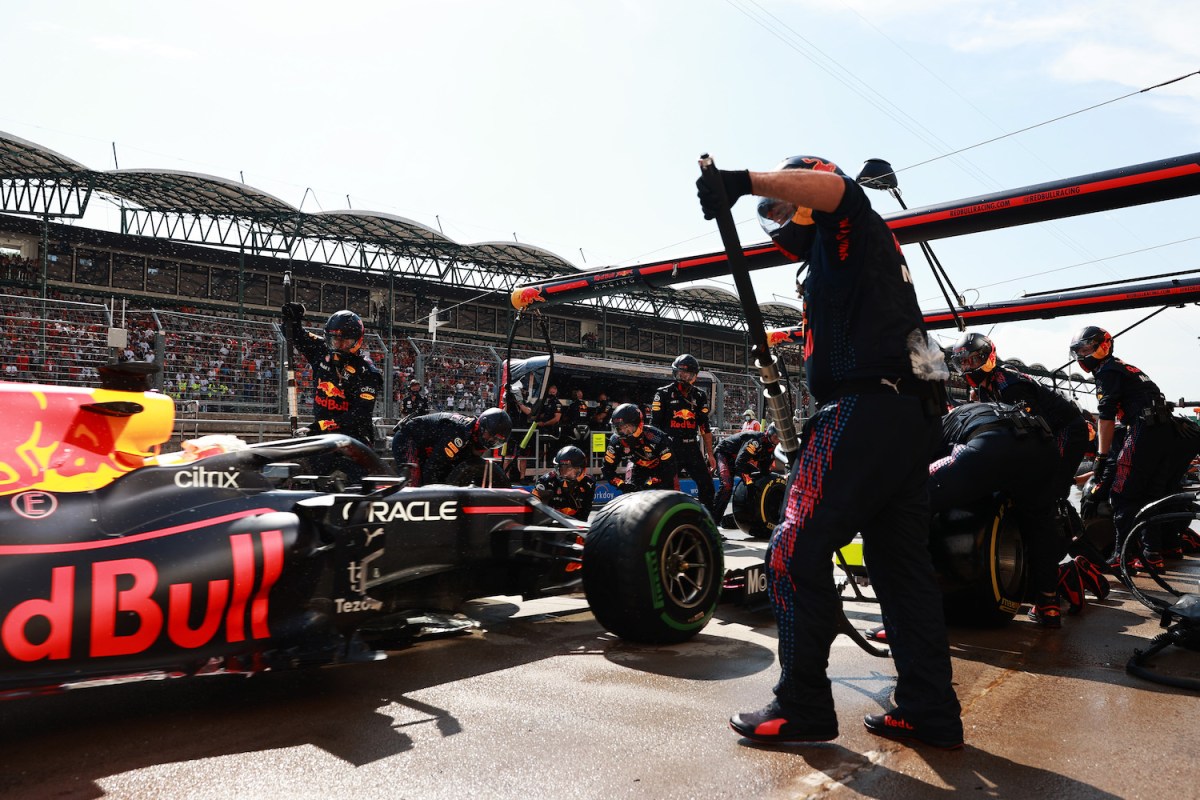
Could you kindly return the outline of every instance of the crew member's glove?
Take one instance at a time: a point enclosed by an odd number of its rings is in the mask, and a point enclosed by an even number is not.
[[[565,508],[559,509],[561,513],[568,516],[573,517],[577,515],[577,510],[573,508],[567,507],[563,507]]]
[[[326,419],[318,421],[319,428],[323,431],[335,431],[339,429],[338,423],[333,420]]]
[[[1113,467],[1107,454],[1096,454],[1093,464],[1093,473],[1095,484],[1092,488],[1092,494],[1100,500],[1108,500],[1109,489],[1112,483],[1113,473]]]
[[[748,170],[716,170],[717,174],[724,185],[727,206],[722,203],[714,187],[710,185],[708,175],[702,175],[696,182],[698,195],[705,219],[711,220],[726,207],[731,208],[741,196],[753,193]]]
[[[306,311],[305,307],[302,303],[294,302],[289,302],[282,305],[282,316],[285,321],[295,323],[302,322]]]

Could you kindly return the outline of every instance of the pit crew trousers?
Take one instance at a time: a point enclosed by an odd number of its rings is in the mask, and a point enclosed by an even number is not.
[[[682,442],[677,439],[672,439],[671,448],[675,458],[677,469],[685,469],[690,477],[696,482],[698,499],[706,509],[713,513],[714,489],[711,474],[701,449],[701,445],[697,442]],[[715,521],[719,524],[719,519]]]
[[[712,508],[712,515],[715,521],[719,525],[731,498],[735,480],[732,469],[736,456],[726,456],[720,452],[715,455],[719,487],[715,493]]]
[[[1115,465],[1115,474],[1110,494],[1116,538],[1115,546],[1119,549],[1133,529],[1135,515],[1147,504],[1178,491],[1181,480],[1188,466],[1200,448],[1200,439],[1182,438],[1174,421],[1151,424],[1140,421],[1130,425]],[[1162,550],[1163,526],[1146,527],[1141,535],[1144,549],[1158,552]]]
[[[768,587],[778,623],[781,675],[774,692],[786,712],[815,725],[836,724],[832,687],[826,672],[841,609],[833,574],[833,553],[861,531],[868,570],[888,625],[888,638],[898,676],[894,699],[906,718],[947,736],[961,735],[960,705],[951,684],[952,674],[942,603],[928,549],[929,509],[927,489],[929,462],[940,428],[936,420],[927,418],[917,397],[889,394],[849,394],[820,407],[804,430],[801,453],[793,465],[784,520],[774,531],[767,552]]]

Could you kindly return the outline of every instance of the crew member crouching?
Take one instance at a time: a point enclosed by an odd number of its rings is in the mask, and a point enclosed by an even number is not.
[[[513,429],[508,413],[495,407],[485,411],[477,418],[450,412],[443,412],[414,417],[403,421],[396,426],[391,446],[397,469],[406,464],[410,465],[408,486],[420,486],[447,482],[455,467],[473,460],[482,461],[483,452],[502,446]]]
[[[613,433],[609,438],[602,466],[601,477],[623,492],[630,492],[648,489],[679,489],[675,460],[669,440],[663,431],[644,423],[641,411],[631,402],[618,407],[612,414]],[[622,468],[627,462],[632,466],[627,477]]]
[[[535,497],[568,516],[584,521],[589,517],[594,498],[595,480],[587,474],[586,457],[580,448],[573,446],[567,446],[560,449],[554,459],[555,469],[538,477],[532,492]]]

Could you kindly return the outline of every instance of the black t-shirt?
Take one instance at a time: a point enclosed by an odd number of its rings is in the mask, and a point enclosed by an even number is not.
[[[1018,406],[1030,413],[1042,417],[1054,432],[1060,432],[1070,425],[1083,419],[1078,405],[1053,389],[1041,383],[1034,378],[1009,366],[1001,364],[991,374],[990,380],[976,388],[980,401],[996,401]]]
[[[809,388],[819,403],[830,399],[838,383],[850,379],[896,378],[912,375],[906,339],[913,330],[924,330],[923,319],[903,253],[887,224],[872,208],[862,188],[849,178],[844,178],[845,193],[837,209],[830,213],[815,211],[813,217],[817,231],[803,288],[806,331],[804,349]]]
[[[1142,411],[1155,406],[1165,406],[1165,399],[1156,384],[1137,367],[1127,364],[1115,357],[1110,357],[1102,362],[1094,371],[1098,409],[1098,418],[1102,420],[1118,420],[1128,425],[1138,422]]]

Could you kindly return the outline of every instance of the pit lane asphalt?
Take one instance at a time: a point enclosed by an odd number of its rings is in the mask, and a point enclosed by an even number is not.
[[[1196,695],[1127,676],[1123,666],[1158,630],[1148,611],[1122,590],[1054,631],[1039,630],[1022,615],[1002,630],[951,629],[955,681],[962,706],[968,746],[957,754],[907,747],[865,733],[860,718],[886,707],[895,678],[891,661],[870,657],[844,637],[837,638],[830,665],[842,736],[831,744],[762,748],[739,738],[726,724],[731,713],[764,705],[777,674],[772,617],[725,604],[701,636],[681,646],[649,647],[626,644],[599,628],[580,596],[524,602],[502,597],[471,604],[469,612],[486,630],[419,644],[378,663],[244,678],[228,676],[120,685],[0,703],[0,796],[7,798],[362,798],[850,798],[993,798],[1196,797]],[[1200,654],[1171,647],[1155,663],[1196,678]],[[762,542],[731,543],[728,561],[735,566],[761,560]],[[847,611],[861,630],[879,622],[877,606],[851,603]],[[1183,562],[1191,575],[1200,574],[1200,558]]]

